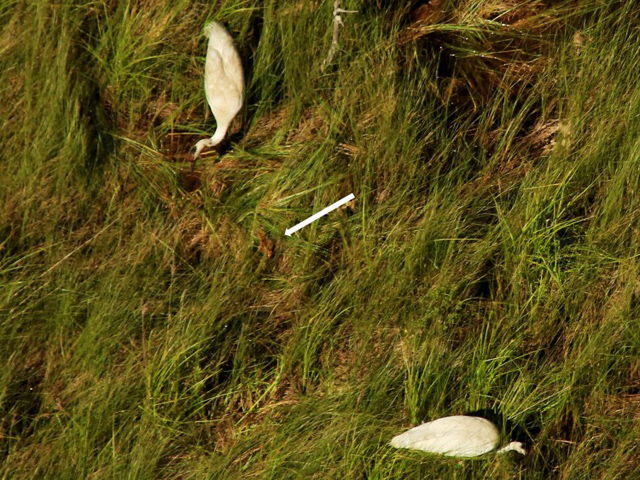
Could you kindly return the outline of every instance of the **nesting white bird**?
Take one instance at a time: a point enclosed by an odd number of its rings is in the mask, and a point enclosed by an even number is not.
[[[391,439],[390,445],[396,448],[405,448],[457,457],[475,457],[496,450],[500,444],[500,434],[497,427],[491,422],[485,418],[468,416],[452,416],[441,418],[415,427]],[[526,452],[521,442],[512,442],[496,451],[498,453],[514,450],[524,455]]]
[[[232,121],[243,105],[244,93],[244,75],[241,60],[232,38],[223,25],[213,20],[205,26],[204,33],[209,39],[205,67],[204,83],[206,98],[217,123],[216,129],[212,137],[198,141],[192,150],[193,159],[194,163],[205,147],[212,147],[217,145],[223,140]]]

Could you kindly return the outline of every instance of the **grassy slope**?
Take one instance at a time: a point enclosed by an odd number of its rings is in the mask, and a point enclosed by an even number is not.
[[[638,76],[640,11],[633,1],[531,2],[513,11],[514,2],[454,0],[413,13],[372,1],[342,2],[361,13],[347,16],[336,63],[326,72],[319,70],[331,36],[331,2],[231,0],[100,1],[96,2],[0,0],[0,202],[0,450],[1,478],[373,478],[631,478],[639,474],[640,364],[638,229],[640,206],[640,94]],[[191,176],[183,156],[195,141],[214,130],[201,87],[206,40],[198,35],[210,17],[228,23],[248,67],[248,107],[243,115],[245,133],[219,160],[211,153]],[[524,459],[514,454],[462,462],[389,449],[387,439],[411,425],[435,417],[482,409],[504,416],[531,451]],[[357,197],[352,211],[338,211],[286,239],[284,229],[353,191]]]

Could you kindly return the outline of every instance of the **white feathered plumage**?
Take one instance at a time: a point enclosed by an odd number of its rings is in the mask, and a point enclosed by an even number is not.
[[[480,417],[464,416],[452,416],[441,418],[415,427],[391,439],[390,445],[396,448],[404,448],[459,457],[475,457],[495,450],[500,445],[500,434],[496,426],[488,420]],[[512,442],[495,452],[500,453],[512,450],[517,451],[522,454],[526,453],[521,442]]]
[[[216,130],[212,138],[200,140],[192,149],[193,158],[194,162],[205,147],[212,147],[220,143],[224,138],[232,120],[242,108],[244,97],[244,75],[241,60],[232,38],[223,25],[218,22],[214,21],[206,25],[204,32],[209,39],[205,67],[204,81],[206,98],[217,123]]]

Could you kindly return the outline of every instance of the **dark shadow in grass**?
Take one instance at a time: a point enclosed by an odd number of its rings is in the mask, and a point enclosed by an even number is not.
[[[181,169],[177,175],[177,181],[179,188],[187,192],[192,192],[200,189],[201,185],[201,176],[202,172],[197,169],[193,169],[189,166]]]
[[[233,148],[235,144],[237,144],[244,138],[245,134],[244,129],[244,125],[240,131],[230,134],[222,144],[219,150],[221,156],[229,152]]]
[[[554,478],[557,474],[559,467],[564,464],[569,456],[569,450],[572,446],[571,439],[580,436],[580,432],[575,432],[576,419],[570,414],[565,416],[558,426],[555,435],[553,431],[548,435],[548,439],[543,442],[539,441],[535,441],[541,432],[543,425],[543,419],[539,412],[533,412],[524,420],[524,425],[530,439],[530,443],[524,445],[528,452],[525,466],[530,470],[532,470],[540,474],[540,478]],[[553,439],[555,437],[562,441],[557,441]]]
[[[513,459],[520,459],[521,466],[529,471],[534,471],[540,474],[540,478],[553,478],[557,473],[557,469],[565,460],[568,455],[567,449],[570,445],[570,442],[553,445],[546,442],[542,444],[537,442],[537,438],[542,430],[541,416],[535,412],[529,415],[522,424],[515,424],[504,417],[500,409],[479,409],[465,414],[465,415],[485,418],[495,424],[503,435],[503,444],[512,441],[518,441],[522,443],[527,453],[525,457],[518,455],[513,455]],[[569,416],[559,428],[563,432],[562,436],[570,438],[575,435],[573,418]]]
[[[79,96],[78,101],[80,118],[84,126],[84,134],[87,146],[83,166],[89,180],[95,175],[101,173],[108,159],[115,150],[115,143],[112,136],[114,129],[100,83],[96,77],[95,66],[95,60],[89,52],[90,48],[84,48],[79,41],[71,53],[74,58],[74,67],[72,71],[74,90]],[[94,16],[86,16],[80,28],[82,42],[91,47],[92,43],[100,36],[95,34],[100,28]]]
[[[257,52],[264,25],[264,18],[255,11],[250,18],[250,26],[246,36],[246,40],[241,44],[237,46],[241,57],[245,74],[245,84],[246,88],[245,97],[245,107],[241,113],[243,118],[243,124],[248,124],[254,110],[248,106],[255,105],[259,99],[259,93],[256,89],[252,88],[252,84],[250,81],[253,77],[254,70],[255,54]]]
[[[528,435],[527,432],[522,426],[515,424],[506,418],[499,409],[480,409],[464,414],[467,416],[473,416],[485,418],[495,424],[500,432],[504,435],[504,442],[505,444],[511,441],[518,441],[522,443],[527,451],[530,451],[532,444],[531,430]]]
[[[44,377],[43,359],[39,358],[32,364],[14,372],[13,378],[4,393],[4,400],[0,406],[0,430],[7,433],[6,442],[0,442],[0,458],[5,458],[15,441],[19,441],[33,432],[32,425],[41,409],[42,401],[41,385]]]
[[[102,95],[98,84],[92,80],[87,80],[85,86],[86,92],[83,96],[80,109],[80,114],[85,124],[87,141],[87,150],[84,165],[85,169],[90,177],[101,172],[109,157],[115,151],[115,145],[112,137],[110,133],[112,130],[111,124],[103,107]]]
[[[486,258],[481,268],[477,278],[469,287],[469,297],[472,298],[491,300],[493,297],[497,289],[496,287],[497,283],[496,278],[496,266],[493,258]]]

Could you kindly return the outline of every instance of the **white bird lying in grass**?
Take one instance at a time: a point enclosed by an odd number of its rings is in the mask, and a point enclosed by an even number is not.
[[[496,426],[487,419],[469,416],[452,416],[441,418],[415,427],[392,439],[390,445],[396,448],[405,448],[458,457],[475,457],[495,450],[500,445],[500,435]],[[499,453],[514,450],[524,455],[526,452],[521,442],[512,442],[495,452]]]
[[[206,59],[204,79],[206,98],[217,123],[216,130],[212,137],[198,141],[192,149],[193,163],[205,147],[212,147],[218,145],[224,138],[232,120],[241,109],[244,97],[244,75],[241,60],[231,37],[222,24],[214,21],[205,26],[204,33],[209,39]]]

